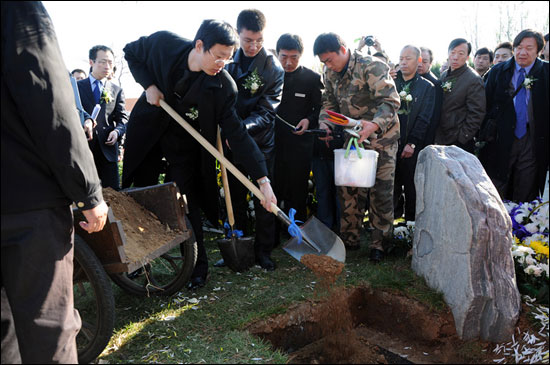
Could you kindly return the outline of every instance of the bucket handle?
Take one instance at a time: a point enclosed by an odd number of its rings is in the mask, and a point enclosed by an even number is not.
[[[352,144],[353,144],[354,148],[357,152],[359,159],[362,159],[362,156],[358,145],[357,138],[355,137],[351,137],[348,143],[344,157],[347,159],[349,155]]]

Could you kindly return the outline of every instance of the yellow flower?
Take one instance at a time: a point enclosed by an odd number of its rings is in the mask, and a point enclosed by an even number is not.
[[[547,258],[549,255],[549,247],[545,246],[542,242],[538,241],[532,241],[530,245],[531,248],[538,254],[542,254],[546,256]]]
[[[521,243],[519,239],[515,236],[513,236],[514,240],[514,244],[518,245],[519,244]]]

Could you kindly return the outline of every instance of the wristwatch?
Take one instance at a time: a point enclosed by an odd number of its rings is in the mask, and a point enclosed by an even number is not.
[[[414,145],[416,144],[408,143],[409,146],[413,149],[415,149],[416,146]]]
[[[271,181],[266,177],[265,177],[261,179],[258,183],[260,186],[266,183],[270,183]]]

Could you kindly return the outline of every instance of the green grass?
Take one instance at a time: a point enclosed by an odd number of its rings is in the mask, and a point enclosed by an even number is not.
[[[215,268],[211,265],[221,257],[215,240],[218,236],[206,234],[206,243],[210,264],[210,277],[207,285],[194,293],[184,290],[171,297],[133,297],[113,284],[116,307],[115,331],[109,345],[99,358],[112,363],[263,363],[286,363],[289,357],[260,339],[251,335],[244,329],[251,322],[285,312],[291,304],[313,298],[316,279],[312,272],[283,251],[279,245],[271,255],[279,267],[273,272],[267,272],[256,266],[244,273],[234,273],[228,268]],[[338,285],[355,286],[367,283],[373,288],[384,288],[400,291],[428,305],[435,310],[445,308],[442,296],[432,291],[410,270],[410,259],[390,257],[377,266],[369,263],[366,239],[359,251],[348,252],[345,273],[337,281]],[[193,299],[197,299],[199,303],[192,303]]]

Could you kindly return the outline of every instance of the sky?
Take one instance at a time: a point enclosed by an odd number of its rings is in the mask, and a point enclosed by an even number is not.
[[[394,63],[398,62],[400,50],[407,44],[432,48],[435,61],[443,62],[447,56],[447,47],[451,40],[457,38],[471,38],[473,25],[477,24],[478,45],[492,48],[496,46],[496,31],[499,25],[499,13],[502,9],[509,10],[513,17],[517,14],[523,14],[524,28],[530,27],[539,30],[545,35],[548,31],[548,1],[504,2],[426,2],[420,1],[364,2],[332,1],[328,2],[274,1],[256,2],[246,1],[171,2],[155,1],[43,1],[53,22],[67,69],[79,68],[89,71],[88,52],[93,45],[103,44],[113,49],[117,61],[123,57],[122,50],[127,43],[160,30],[169,30],[185,38],[193,39],[203,19],[215,19],[224,20],[235,26],[238,14],[242,9],[257,8],[263,12],[267,20],[267,26],[264,32],[264,47],[274,50],[278,37],[286,32],[301,35],[304,43],[304,53],[301,64],[311,68],[319,68],[319,60],[313,56],[313,43],[319,34],[327,32],[338,33],[352,51],[357,47],[356,39],[368,35],[375,36]],[[119,81],[127,98],[138,98],[143,90],[133,79],[126,69]]]

